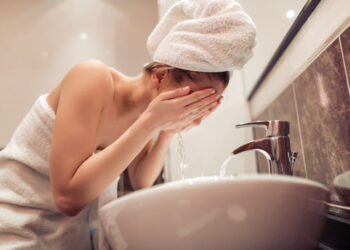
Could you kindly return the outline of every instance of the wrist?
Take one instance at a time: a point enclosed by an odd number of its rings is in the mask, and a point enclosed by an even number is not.
[[[152,120],[151,116],[146,113],[142,113],[140,117],[138,119],[142,126],[143,127],[153,135],[159,132],[160,130],[158,126]]]

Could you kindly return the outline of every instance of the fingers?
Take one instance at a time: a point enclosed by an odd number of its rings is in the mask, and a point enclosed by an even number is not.
[[[164,123],[162,129],[179,129],[180,131],[192,123],[194,124],[191,127],[199,125],[200,122],[203,118],[203,116],[208,116],[211,112],[215,110],[220,103],[220,95],[216,95],[214,89],[210,88],[194,92],[189,94],[191,90],[188,86],[184,88],[179,88],[169,91],[162,93],[151,103],[155,105],[149,105],[150,109],[158,110],[158,113],[162,113],[166,114],[166,117],[162,116],[164,120],[168,119],[167,123]],[[199,119],[199,122],[194,120]]]
[[[199,125],[202,120],[203,120],[216,110],[217,108],[221,103],[221,101],[223,97],[220,97],[218,100],[212,103],[210,103],[194,112],[188,115],[187,120],[191,121],[191,124],[194,123],[196,124],[193,126]],[[196,120],[198,121],[199,119],[199,122],[196,122]]]
[[[217,109],[217,108],[221,103],[222,96],[220,99],[213,108],[206,109],[191,115],[188,117],[187,118],[188,122],[183,126],[179,129],[176,130],[177,132],[190,130],[191,128],[199,126],[201,122],[202,121]]]
[[[201,100],[191,104],[185,107],[185,113],[188,113],[197,112],[203,108],[204,108],[211,104],[211,103],[215,103],[218,102],[221,97],[220,95],[213,95],[206,97],[202,99]]]
[[[178,102],[179,100],[183,105],[184,106],[190,105],[191,104],[197,102],[202,99],[212,95],[216,93],[215,89],[211,88],[207,88],[209,89],[205,89],[193,92],[192,94],[187,95],[180,98],[178,98]]]
[[[177,98],[182,97],[188,95],[190,91],[190,87],[188,85],[187,87],[179,88],[169,91],[164,92],[159,95],[160,100],[168,100]]]
[[[221,97],[219,96],[215,98],[214,101],[206,103],[196,109],[191,109],[193,110],[189,112],[189,115],[194,114],[196,116],[198,116],[198,114],[202,114],[203,112],[210,111],[211,113],[211,110],[216,108],[221,102],[220,103]]]
[[[212,113],[215,108],[221,103],[217,102],[213,102],[215,103],[211,103],[197,111],[198,112],[194,112],[188,115],[186,120],[191,121],[191,122],[203,117],[203,116],[207,116],[211,113]]]
[[[219,100],[219,104],[217,105],[213,108],[212,108],[208,111],[211,111],[207,113],[209,114],[203,116],[202,120],[204,120],[206,118],[218,108],[221,103],[221,101],[223,98],[222,96]]]
[[[204,120],[211,114],[215,111],[220,104],[216,105],[213,109],[211,109],[207,112],[201,117],[201,121]]]

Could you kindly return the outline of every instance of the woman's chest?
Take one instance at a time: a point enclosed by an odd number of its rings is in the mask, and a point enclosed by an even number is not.
[[[96,136],[96,148],[101,150],[105,148],[117,140],[120,136],[126,132],[128,128],[132,125],[137,118],[135,118],[129,113],[127,112],[123,114],[113,115],[109,113],[104,114],[101,118],[97,129]]]

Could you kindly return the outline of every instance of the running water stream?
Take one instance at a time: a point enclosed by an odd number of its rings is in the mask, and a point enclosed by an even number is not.
[[[228,164],[233,157],[233,154],[230,154],[222,165],[221,164],[220,171],[220,177],[224,177],[226,174],[226,168]]]
[[[186,162],[186,158],[185,149],[183,141],[183,138],[181,132],[179,132],[177,137],[178,139],[178,152],[180,156],[180,161],[179,170],[182,181],[183,180],[185,179],[184,169],[188,167],[188,164]]]

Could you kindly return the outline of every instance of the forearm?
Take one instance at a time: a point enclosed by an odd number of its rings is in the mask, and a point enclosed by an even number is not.
[[[77,170],[69,183],[70,197],[71,201],[74,200],[74,204],[73,206],[81,209],[96,197],[121,174],[143,148],[147,142],[151,139],[156,132],[156,129],[152,127],[152,122],[141,116],[128,130],[113,143],[101,151],[88,158]]]
[[[143,157],[137,165],[135,172],[131,178],[131,182],[134,188],[137,189],[143,188],[151,186],[159,175],[162,169],[164,163],[164,159],[171,141],[173,134],[165,132],[161,132],[156,142],[149,153]]]

